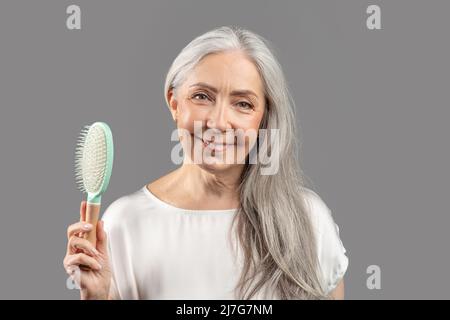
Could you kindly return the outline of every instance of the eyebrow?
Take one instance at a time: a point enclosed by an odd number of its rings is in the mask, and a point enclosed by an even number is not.
[[[253,91],[249,90],[233,90],[230,95],[234,96],[253,95],[257,100],[258,98],[258,96]],[[199,82],[192,85],[189,87],[195,87],[195,86],[199,87],[203,87],[207,88],[213,92],[216,93],[218,92],[218,89],[208,84],[203,82]]]

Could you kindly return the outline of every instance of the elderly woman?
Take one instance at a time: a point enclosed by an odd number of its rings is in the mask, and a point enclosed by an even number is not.
[[[266,40],[250,31],[235,27],[220,27],[201,35],[188,44],[175,59],[167,75],[165,86],[166,101],[175,122],[184,157],[180,167],[134,192],[115,200],[107,209],[95,230],[98,240],[95,247],[79,235],[93,227],[79,222],[68,227],[68,245],[64,266],[71,276],[78,270],[81,299],[338,299],[344,299],[344,275],[349,263],[330,210],[317,194],[305,186],[299,163],[294,103],[290,95],[282,70]],[[87,203],[82,202],[80,212],[82,221]],[[272,134],[270,139],[261,133],[261,128]],[[273,169],[264,172],[266,163]]]

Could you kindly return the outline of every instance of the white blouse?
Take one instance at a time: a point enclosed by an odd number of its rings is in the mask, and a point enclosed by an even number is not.
[[[113,274],[110,295],[114,299],[236,299],[233,290],[239,279],[242,263],[242,253],[239,248],[235,251],[236,238],[231,230],[231,220],[238,210],[192,210],[177,208],[159,199],[144,186],[136,192],[119,198],[109,205],[102,217],[108,238],[109,257]],[[317,237],[318,256],[326,292],[333,290],[344,275],[349,263],[345,249],[339,237],[339,229],[332,218],[331,211],[314,191],[306,189],[307,199],[311,209],[313,226]],[[252,299],[276,299],[269,289],[265,289]]]

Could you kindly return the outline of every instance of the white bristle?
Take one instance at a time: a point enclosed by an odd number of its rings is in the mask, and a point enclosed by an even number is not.
[[[104,177],[106,166],[106,138],[103,128],[99,125],[92,126],[86,126],[82,129],[76,145],[75,156],[75,179],[79,190],[83,192],[89,192],[94,193],[99,191]]]

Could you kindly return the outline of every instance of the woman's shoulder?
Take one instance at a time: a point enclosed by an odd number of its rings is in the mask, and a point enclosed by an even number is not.
[[[321,234],[327,231],[326,229],[333,228],[335,223],[332,212],[324,200],[316,192],[311,189],[304,187],[303,190],[303,197],[307,212],[309,213],[311,221],[314,227],[319,234]]]
[[[161,202],[153,195],[162,193],[167,187],[167,180],[173,172],[170,172],[142,186],[133,192],[119,197],[109,204],[103,214],[102,220],[105,222],[105,228],[120,224],[126,224],[133,221],[139,221],[142,216],[146,216],[156,209],[161,210]]]
[[[342,242],[339,235],[339,228],[336,222],[332,212],[324,200],[319,196],[317,192],[307,188],[303,188],[304,199],[305,201],[306,209],[310,217],[312,225],[317,235],[318,241],[325,240],[328,242],[337,242],[337,244],[342,245]]]
[[[102,218],[105,224],[105,228],[117,226],[121,224],[125,224],[131,221],[136,220],[141,213],[143,208],[146,204],[146,199],[144,191],[145,185],[137,190],[131,193],[118,197],[114,201],[110,203],[104,211]]]
[[[322,198],[314,191],[304,187],[304,197],[307,209],[311,217],[311,221],[315,232],[319,263],[321,268],[326,293],[332,291],[343,277],[349,265],[349,260],[346,254],[346,250],[340,237],[339,228],[333,217],[332,212]]]

